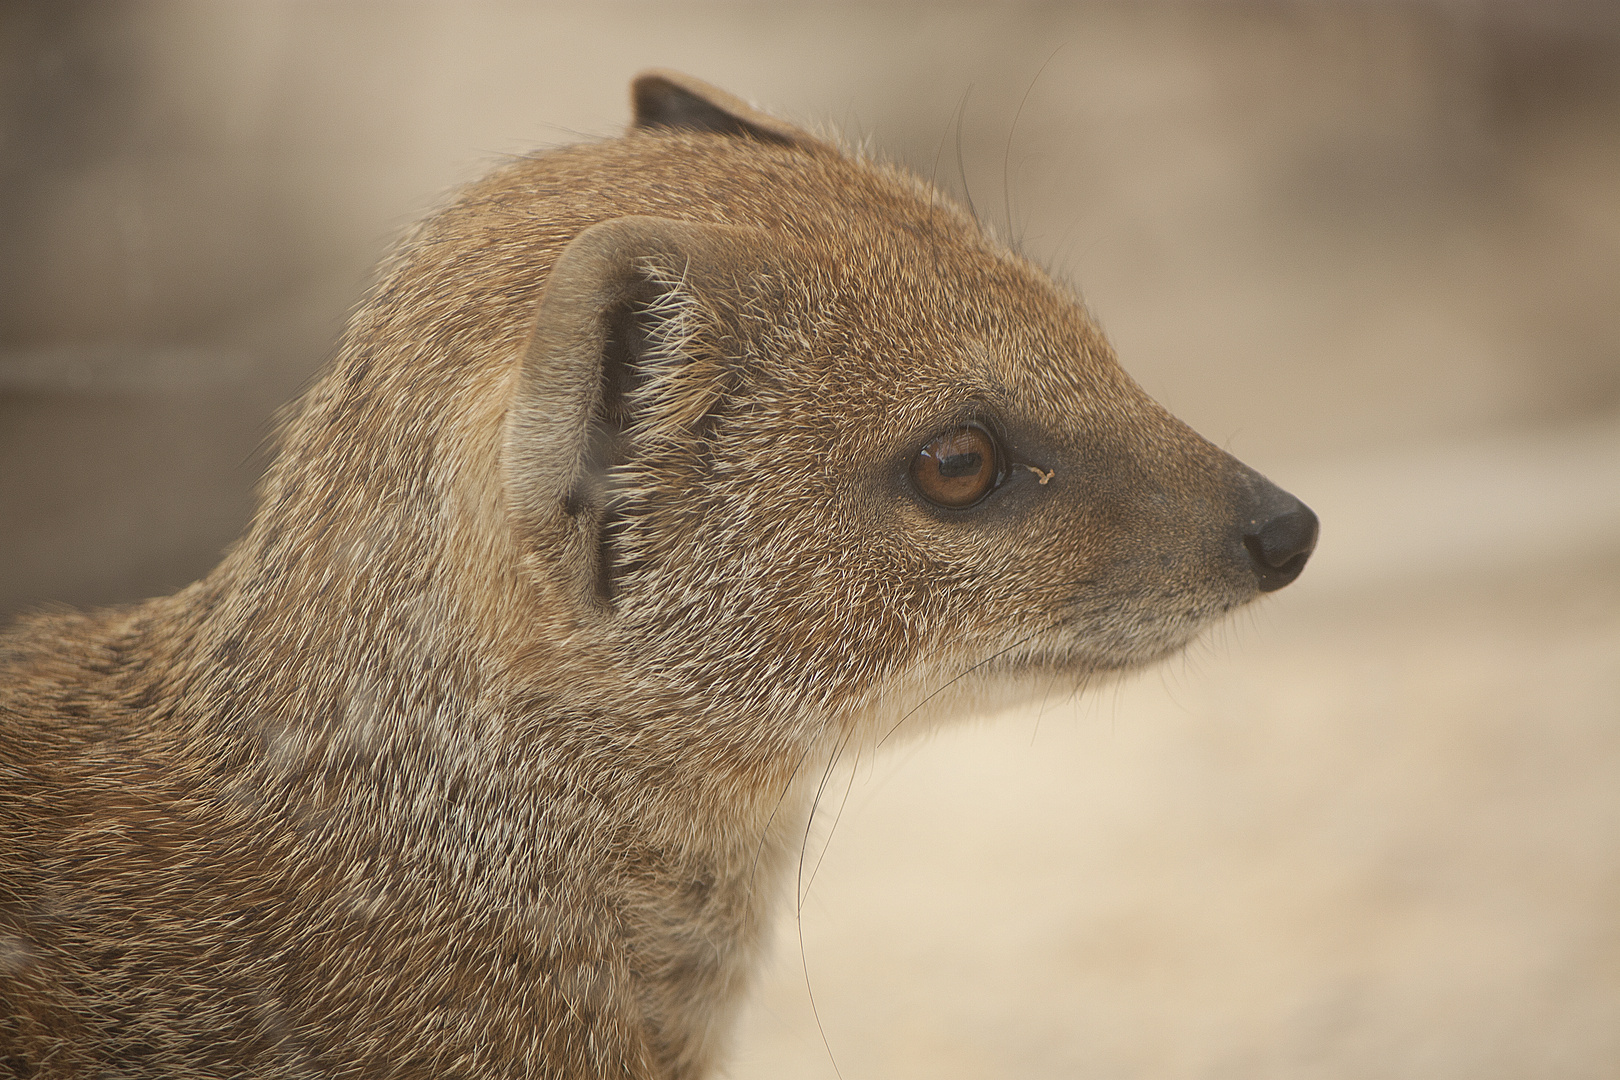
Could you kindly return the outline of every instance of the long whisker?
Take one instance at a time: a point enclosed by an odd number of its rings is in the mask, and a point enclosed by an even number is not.
[[[807,962],[807,956],[804,939],[802,917],[797,920],[799,946],[801,957],[801,969],[804,975],[807,993],[815,1020],[830,1062],[838,1079],[842,1080],[842,1075],[823,1024],[819,1016],[819,1010],[816,1003]]]
[[[809,741],[785,781],[770,815],[762,830],[752,865],[749,878],[748,895],[752,896],[759,863],[772,826],[785,801],[786,797],[810,753],[820,740]]]
[[[832,825],[824,842],[819,856],[811,872],[809,880],[803,885],[803,894],[807,896],[815,881],[832,841],[851,793],[859,765],[860,748],[857,743],[855,760],[851,767],[845,791],[842,797]],[[842,755],[842,747],[838,753]]]
[[[809,839],[817,811],[835,767],[849,741],[850,735],[846,732],[835,747],[824,770],[805,826],[798,866],[796,885],[796,914],[801,916],[804,897],[804,869]]]
[[[948,122],[944,130],[942,130],[931,169],[929,180],[929,193],[931,209],[934,203],[934,193],[936,189],[938,169],[943,150],[950,132],[950,122]],[[958,102],[958,111],[962,103]],[[965,101],[965,96],[961,101]]]
[[[1015,241],[1015,229],[1011,214],[1010,179],[1010,154],[1018,121],[1030,95],[1044,70],[1064,47],[1067,42],[1060,42],[1049,55],[1032,78],[1020,102],[1009,130],[1004,151],[1003,174],[1004,215],[1007,229],[1007,242],[1015,247],[1021,246]]]
[[[979,218],[972,197],[965,169],[962,146],[962,128],[966,103],[972,88],[971,83],[964,91],[957,113],[955,127],[955,151],[959,174],[963,187],[963,194],[971,216],[977,221]]]
[[[804,868],[809,838],[820,802],[835,766],[851,736],[847,732],[835,747],[825,768],[807,819],[799,857],[795,893],[795,921],[801,959],[801,970],[804,976],[807,994],[823,1044],[836,1075],[842,1080],[842,1075],[820,1016],[808,967],[807,951],[804,938],[803,906],[807,891],[804,881]]]

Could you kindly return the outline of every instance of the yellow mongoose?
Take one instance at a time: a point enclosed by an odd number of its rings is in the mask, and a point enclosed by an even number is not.
[[[819,769],[843,748],[1066,674],[1132,666],[1175,651],[1209,621],[1298,575],[1317,537],[1312,512],[1169,416],[1129,380],[1073,295],[993,240],[961,209],[909,174],[860,159],[693,79],[654,71],[634,82],[635,123],[624,138],[551,151],[500,169],[419,228],[350,325],[336,360],[285,427],[251,527],[214,572],[176,595],[120,609],[28,618],[0,640],[0,1073],[29,1077],[704,1077],[713,1071],[757,955],[783,864],[797,848]]]

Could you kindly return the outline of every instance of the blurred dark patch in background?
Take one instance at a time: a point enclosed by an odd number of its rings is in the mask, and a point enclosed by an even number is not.
[[[172,35],[176,13],[149,6],[75,2],[6,5],[0,9],[0,485],[0,613],[48,599],[82,606],[169,592],[207,571],[247,519],[272,411],[292,395],[329,350],[376,247],[323,229],[319,191],[286,159],[312,153],[279,103],[276,80],[292,77],[274,48],[243,34],[211,40],[205,11],[193,38]]]

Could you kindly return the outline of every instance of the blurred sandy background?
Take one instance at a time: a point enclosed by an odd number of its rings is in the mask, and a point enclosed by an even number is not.
[[[1173,664],[1080,699],[1054,685],[1043,708],[969,725],[863,766],[816,822],[805,871],[820,867],[744,1022],[732,1077],[1592,1078],[1620,1076],[1620,16],[1614,6],[1545,2],[974,5],[86,3],[0,5],[0,614],[49,601],[91,605],[169,591],[205,571],[244,523],[272,412],[317,369],[392,236],[500,155],[617,131],[627,118],[626,80],[644,65],[682,67],[801,121],[826,122],[972,197],[980,215],[1078,283],[1135,375],[1171,408],[1319,510],[1325,538],[1304,577]]]

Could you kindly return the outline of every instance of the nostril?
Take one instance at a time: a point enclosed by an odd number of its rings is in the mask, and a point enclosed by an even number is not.
[[[1302,554],[1308,555],[1314,546],[1318,527],[1314,513],[1302,505],[1296,509],[1278,515],[1263,524],[1257,532],[1245,539],[1256,558],[1272,568],[1278,568]]]
[[[1293,506],[1270,517],[1244,534],[1243,543],[1249,554],[1262,591],[1272,591],[1288,584],[1296,578],[1303,569],[1317,541],[1319,525],[1316,515],[1302,503],[1292,499]]]

